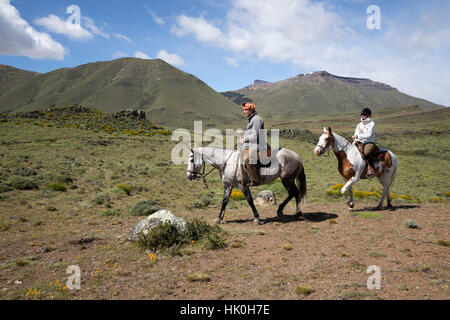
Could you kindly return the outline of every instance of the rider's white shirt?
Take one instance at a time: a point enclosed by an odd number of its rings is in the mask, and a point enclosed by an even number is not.
[[[376,127],[375,124],[371,118],[367,118],[366,120],[360,122],[357,127],[355,131],[354,135],[358,137],[356,138],[364,143],[373,142],[374,144],[375,140],[375,131]]]

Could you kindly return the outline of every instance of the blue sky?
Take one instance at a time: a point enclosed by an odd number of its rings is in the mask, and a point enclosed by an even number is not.
[[[68,0],[0,0],[0,63],[14,66],[22,69],[45,72],[64,67],[72,67],[89,62],[109,60],[121,57],[161,58],[179,68],[196,76],[218,91],[239,89],[258,79],[274,82],[303,73],[321,70],[343,76],[364,77],[391,85],[408,94],[445,105],[450,105],[450,18],[450,1],[444,0],[388,0],[343,0],[339,1],[287,0],[133,0],[126,1],[114,0],[79,1]],[[366,12],[371,4],[379,7],[380,29],[369,29],[366,21],[374,15],[374,11]]]

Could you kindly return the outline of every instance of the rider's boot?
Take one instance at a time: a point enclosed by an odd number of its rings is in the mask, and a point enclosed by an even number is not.
[[[257,186],[261,184],[261,180],[259,176],[257,165],[249,164],[250,165],[246,165],[247,170],[250,180],[247,186]]]
[[[375,170],[371,164],[369,162],[367,165],[367,174],[366,174],[368,179],[373,178],[376,174]]]

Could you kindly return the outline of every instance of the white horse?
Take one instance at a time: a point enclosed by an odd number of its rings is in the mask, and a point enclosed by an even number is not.
[[[225,209],[230,197],[233,188],[239,188],[243,193],[254,214],[254,223],[260,223],[259,214],[254,205],[251,193],[247,184],[249,180],[248,176],[244,167],[240,151],[209,147],[191,149],[187,172],[187,176],[190,180],[205,177],[200,171],[204,170],[205,164],[209,164],[219,171],[224,187],[224,195],[222,203],[222,207],[216,222],[219,223],[224,217]],[[272,150],[271,162],[270,167],[266,167],[260,168],[260,176],[263,184],[267,184],[280,177],[282,183],[289,194],[285,201],[278,207],[277,214],[280,218],[283,214],[283,209],[291,199],[295,197],[296,201],[296,214],[299,218],[302,214],[300,208],[300,204],[304,202],[307,190],[306,182],[306,178],[302,162],[298,154],[285,148]]]
[[[321,136],[314,152],[316,156],[322,155],[327,149],[332,148],[338,160],[338,170],[346,182],[341,191],[347,204],[351,210],[354,206],[354,202],[353,197],[352,186],[361,179],[367,179],[366,173],[367,169],[366,161],[362,157],[361,153],[357,147],[336,133],[332,133],[331,127],[324,128],[324,132]],[[382,195],[377,207],[378,210],[382,209],[383,201],[386,196],[387,202],[388,208],[392,208],[391,201],[389,194],[389,190],[394,180],[396,174],[398,161],[393,152],[383,148],[379,148],[383,156],[380,160],[375,163],[376,176],[383,187]],[[349,191],[350,199],[347,200],[346,191]]]

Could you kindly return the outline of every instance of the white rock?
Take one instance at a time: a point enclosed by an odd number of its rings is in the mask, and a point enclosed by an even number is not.
[[[133,241],[137,241],[139,238],[139,234],[142,233],[145,235],[152,229],[160,224],[165,222],[169,222],[174,225],[174,226],[181,235],[183,235],[188,225],[185,219],[174,216],[170,211],[166,210],[161,210],[152,214],[139,222],[128,236],[128,240]]]

